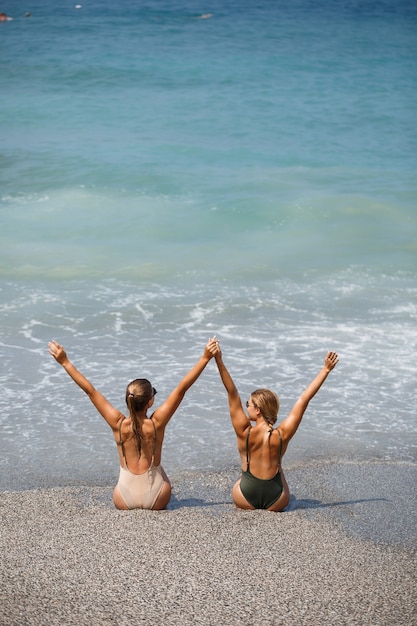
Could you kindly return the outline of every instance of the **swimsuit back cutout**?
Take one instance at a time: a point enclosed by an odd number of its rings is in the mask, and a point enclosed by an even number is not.
[[[126,418],[124,415],[121,421],[120,420],[119,431],[119,441],[116,441],[117,445],[121,447],[122,454],[126,468],[128,468],[127,460],[126,458],[125,451],[124,442],[122,439],[121,430],[123,422]],[[151,465],[153,465],[155,452],[156,448],[156,429],[155,424],[152,417],[151,416],[152,425],[153,423],[154,433],[152,455]]]
[[[249,452],[249,438],[252,426],[249,426],[246,439],[246,461],[247,465],[246,470],[247,472],[250,471]],[[282,444],[282,438],[279,430],[277,429],[278,434],[280,439],[280,446],[278,458],[278,471],[280,471],[281,466]],[[272,427],[269,434],[269,437],[273,431]]]

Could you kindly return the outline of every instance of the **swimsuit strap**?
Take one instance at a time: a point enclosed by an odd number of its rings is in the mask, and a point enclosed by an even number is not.
[[[249,471],[249,452],[248,447],[250,431],[251,431],[251,426],[249,426],[248,429],[246,440],[246,458],[247,466],[246,471]]]
[[[128,467],[126,458],[125,454],[125,450],[124,443],[122,439],[121,432],[122,425],[123,421],[127,418],[124,416],[123,416],[119,426],[119,441],[116,442],[118,446],[121,446],[121,449],[126,468]]]
[[[280,440],[279,460],[278,463],[279,471],[281,468],[282,450],[282,437],[280,432],[278,428],[277,429],[277,430]]]
[[[153,417],[149,418],[151,419],[154,429],[154,437],[152,455],[152,461],[153,463],[156,447],[156,435],[157,435],[156,431],[156,427],[154,422]]]

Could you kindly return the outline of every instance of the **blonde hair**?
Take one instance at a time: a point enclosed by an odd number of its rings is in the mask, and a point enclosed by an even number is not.
[[[274,392],[268,389],[262,388],[256,390],[251,393],[251,399],[254,406],[259,409],[266,422],[272,427],[276,422],[279,409],[279,398]]]
[[[136,379],[129,383],[126,389],[126,402],[132,422],[132,429],[135,439],[138,455],[140,458],[141,454],[141,450],[142,430],[139,418],[139,414],[143,412],[148,403],[156,393],[156,391],[147,379]]]

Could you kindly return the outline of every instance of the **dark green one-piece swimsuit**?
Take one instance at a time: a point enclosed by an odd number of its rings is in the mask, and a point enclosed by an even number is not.
[[[246,456],[247,466],[246,471],[242,471],[240,486],[241,491],[246,500],[256,509],[267,509],[278,500],[283,490],[281,475],[281,466],[282,438],[279,432],[280,442],[280,447],[278,461],[278,470],[275,476],[270,479],[261,479],[254,476],[250,473],[249,454],[249,450],[248,446],[251,427],[249,427],[246,442]]]

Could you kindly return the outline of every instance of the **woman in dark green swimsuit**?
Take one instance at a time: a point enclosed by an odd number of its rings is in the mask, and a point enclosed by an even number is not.
[[[248,412],[248,417],[245,413],[236,387],[222,359],[222,353],[218,346],[215,357],[221,378],[228,394],[230,415],[237,438],[238,450],[241,456],[242,472],[241,478],[234,485],[232,493],[236,506],[243,509],[265,509],[271,511],[281,511],[288,505],[290,498],[289,490],[281,466],[281,460],[286,451],[289,442],[295,434],[310,401],[318,391],[338,361],[338,355],[334,352],[328,352],[325,358],[324,366],[295,403],[288,416],[277,428],[272,428],[276,421],[279,408],[279,400],[275,393],[267,389],[259,389],[253,392],[246,404]],[[253,427],[250,422],[256,422]]]

